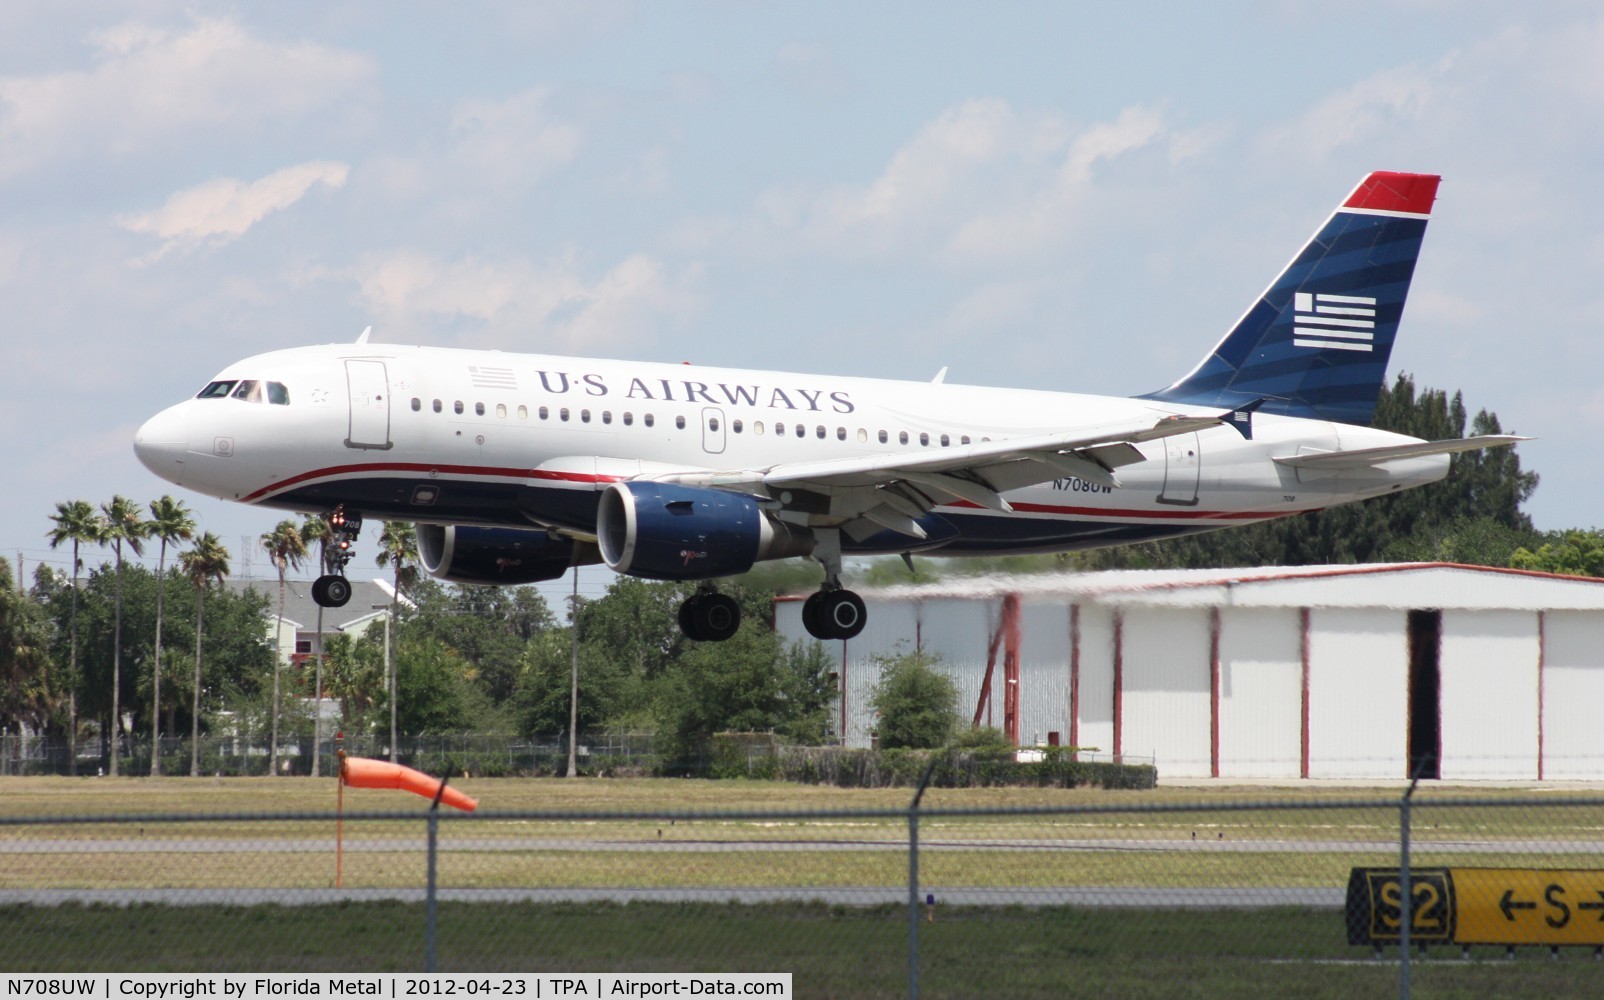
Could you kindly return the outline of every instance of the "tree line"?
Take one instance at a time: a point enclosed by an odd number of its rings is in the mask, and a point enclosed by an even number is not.
[[[654,731],[665,757],[690,756],[718,729],[772,731],[797,742],[821,742],[827,735],[834,681],[830,661],[816,641],[786,643],[770,626],[775,577],[759,574],[724,589],[742,603],[747,625],[724,645],[685,640],[675,614],[691,587],[618,578],[601,599],[577,601],[563,624],[534,587],[454,587],[420,575],[412,525],[384,522],[375,563],[393,571],[390,658],[385,659],[384,621],[374,621],[363,635],[329,634],[316,656],[281,658],[268,636],[282,634],[287,581],[310,564],[327,567],[328,528],[322,517],[282,521],[259,539],[278,578],[260,590],[225,588],[232,556],[213,534],[200,531],[183,503],[164,496],[146,508],[120,496],[96,508],[83,500],[58,504],[48,536],[53,546],[71,550],[71,573],[40,565],[29,588],[15,586],[9,564],[0,562],[0,733],[30,732],[66,743],[75,763],[81,739],[103,737],[99,766],[116,775],[120,756],[110,745],[135,738],[150,745],[151,773],[161,773],[161,737],[190,736],[188,772],[198,775],[201,735],[265,734],[271,773],[278,773],[287,743],[312,736],[319,723],[312,703],[320,695],[338,705],[342,732],[386,737],[393,749],[400,737],[471,732],[548,737],[568,732],[571,711],[581,732],[607,727]],[[581,679],[578,701],[570,705],[570,664],[577,645]],[[158,546],[155,571],[125,557]],[[112,558],[86,568],[83,556],[98,546]]]

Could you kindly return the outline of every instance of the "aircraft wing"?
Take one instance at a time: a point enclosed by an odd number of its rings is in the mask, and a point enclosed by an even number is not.
[[[1491,447],[1509,446],[1532,438],[1513,435],[1482,435],[1464,438],[1422,442],[1415,444],[1344,451],[1322,452],[1272,458],[1275,463],[1289,467],[1332,471],[1372,467],[1392,461],[1443,454],[1451,454]]]
[[[1232,410],[1202,416],[1169,415],[1158,419],[1146,418],[1045,435],[910,452],[780,464],[760,469],[682,472],[649,477],[686,485],[745,491],[781,501],[781,517],[816,526],[837,526],[860,539],[887,528],[918,538],[926,536],[915,520],[942,503],[960,500],[998,511],[1012,511],[1001,493],[1067,476],[1106,486],[1119,486],[1114,469],[1145,460],[1136,444],[1213,427],[1234,419]]]

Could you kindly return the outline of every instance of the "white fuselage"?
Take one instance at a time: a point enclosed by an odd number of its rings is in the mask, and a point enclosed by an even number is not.
[[[139,430],[135,447],[146,466],[174,483],[212,496],[270,507],[319,513],[342,504],[372,516],[429,523],[556,527],[579,533],[594,532],[596,497],[610,481],[684,471],[765,469],[785,463],[882,454],[888,456],[1032,436],[1138,418],[1203,412],[1197,407],[1117,397],[466,350],[361,344],[298,348],[259,355],[229,366],[213,381],[283,386],[253,402],[227,394],[187,400],[156,415]],[[1442,479],[1449,459],[1436,455],[1339,472],[1288,469],[1273,458],[1410,443],[1414,439],[1369,428],[1298,418],[1256,415],[1251,440],[1226,425],[1140,444],[1145,460],[1117,469],[1118,487],[1065,477],[1006,493],[1012,513],[955,501],[935,510],[956,529],[926,544],[951,554],[1077,548],[1188,533],[1324,508]]]

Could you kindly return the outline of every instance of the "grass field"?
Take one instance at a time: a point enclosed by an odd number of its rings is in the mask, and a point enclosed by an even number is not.
[[[969,908],[949,911],[920,926],[921,996],[1006,998],[1295,996],[1321,998],[1388,995],[1396,991],[1397,966],[1345,945],[1340,915],[1299,909],[1208,914],[1151,912],[1134,915],[1064,908],[1038,910]],[[817,906],[597,905],[440,905],[439,971],[494,972],[652,971],[656,972],[789,971],[797,997],[868,998],[906,996],[908,977],[907,912],[899,908],[830,908]],[[346,904],[295,909],[51,908],[0,907],[0,964],[8,971],[244,971],[303,972],[420,971],[423,959],[421,906]],[[1412,979],[1416,997],[1597,997],[1603,969],[1583,952],[1569,952],[1557,962],[1532,948],[1512,962],[1487,949],[1465,963],[1455,951],[1416,960]]]
[[[909,790],[848,790],[753,781],[501,779],[453,782],[481,801],[480,814],[443,821],[439,881],[443,887],[906,887],[906,818],[853,815],[851,810],[904,810]],[[922,886],[994,888],[1001,903],[1013,888],[1066,886],[1341,888],[1352,865],[1395,865],[1398,818],[1395,789],[1162,788],[1143,792],[1043,789],[931,789],[924,806],[952,810],[1063,809],[1051,814],[928,816],[920,824]],[[1396,968],[1346,944],[1342,914],[1335,910],[1193,910],[941,907],[934,923],[921,923],[923,996],[1110,996],[1367,995],[1396,990]],[[32,779],[0,778],[0,818],[123,816],[127,823],[0,824],[0,888],[324,888],[332,883],[334,785],[329,779]],[[791,971],[799,996],[903,996],[907,980],[907,910],[806,904],[442,904],[439,945],[442,969],[472,971]],[[305,907],[0,907],[0,971],[341,971],[422,969],[422,908],[401,903],[348,903]],[[1417,864],[1604,868],[1604,806],[1566,807],[1579,792],[1454,789],[1417,795],[1413,833]],[[1513,963],[1490,951],[1471,964],[1442,952],[1415,970],[1417,996],[1598,995],[1604,967],[1579,950],[1554,961],[1532,949]],[[425,801],[404,793],[347,790],[347,811],[415,811],[416,819],[346,823],[345,887],[422,887]],[[730,811],[818,812],[810,818],[721,817]],[[1467,809],[1431,806],[1444,797],[1518,805]],[[178,824],[153,818],[177,813],[233,818]],[[239,815],[294,815],[290,820],[240,819]]]

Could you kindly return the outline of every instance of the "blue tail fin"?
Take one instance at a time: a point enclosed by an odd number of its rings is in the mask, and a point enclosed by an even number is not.
[[[1371,422],[1439,179],[1436,175],[1374,172],[1361,183],[1206,358],[1175,384],[1142,398],[1229,408],[1263,397],[1262,412],[1366,425]]]

